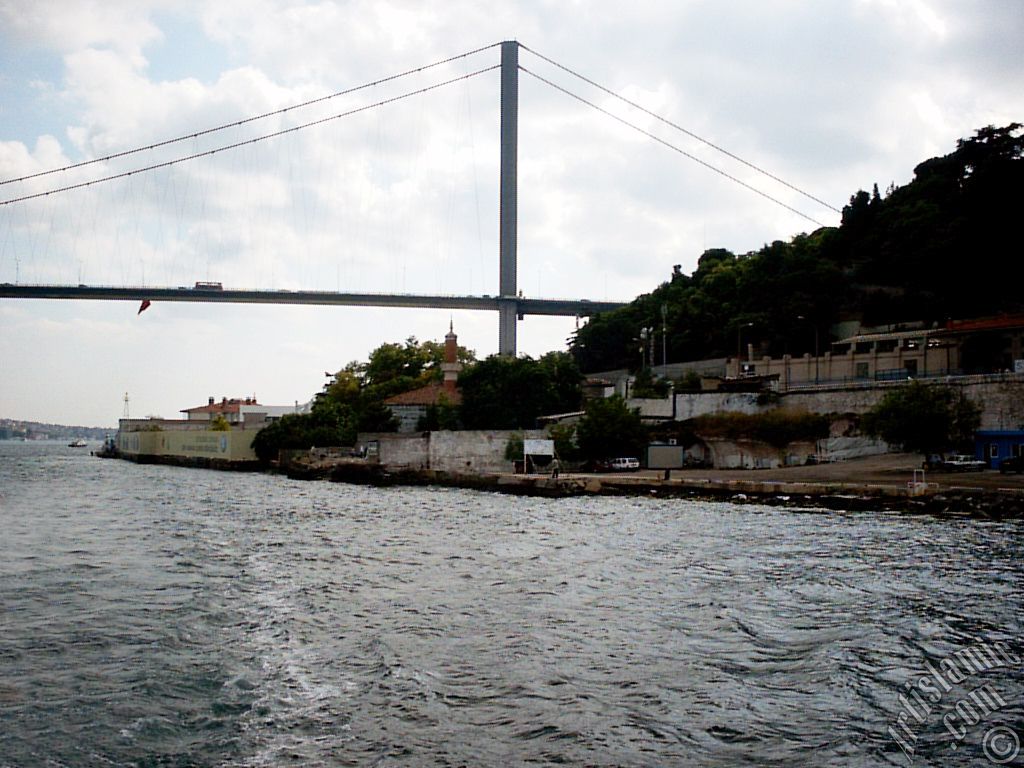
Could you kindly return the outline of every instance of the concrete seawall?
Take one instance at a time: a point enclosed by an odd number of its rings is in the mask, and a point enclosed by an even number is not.
[[[258,463],[252,445],[258,430],[245,430],[235,429],[228,431],[200,430],[166,430],[119,432],[116,437],[118,455],[123,458],[141,463],[160,463],[184,466],[206,466],[224,468],[250,468]]]
[[[934,484],[913,490],[905,483],[799,482],[752,479],[659,478],[631,475],[564,475],[558,478],[542,475],[521,475],[505,473],[466,473],[421,469],[390,469],[378,463],[351,459],[312,465],[297,464],[283,469],[291,478],[387,486],[418,486],[433,485],[518,495],[557,498],[588,496],[636,496],[764,504],[825,510],[868,511],[889,510],[930,514],[995,518],[1024,518],[1024,488],[998,490],[939,488]]]
[[[679,393],[675,395],[675,420],[684,420],[707,414],[729,411],[755,413],[780,407],[820,414],[863,414],[876,405],[886,393],[907,383],[907,381],[858,383],[791,390],[780,393],[776,401],[760,403],[757,393],[734,393],[708,392],[691,394]],[[966,396],[982,408],[980,429],[999,429],[1014,428],[1024,420],[1024,374],[1007,373],[982,376],[963,376],[944,379],[922,379],[922,383],[947,385],[960,388]],[[672,399],[666,398],[662,401],[636,400],[629,403],[641,408],[642,415],[657,418],[672,417]]]

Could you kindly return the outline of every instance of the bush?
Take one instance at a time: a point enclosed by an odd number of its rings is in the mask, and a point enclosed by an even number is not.
[[[523,459],[524,445],[524,437],[522,432],[516,432],[509,436],[505,449],[505,458],[509,461],[517,461]]]
[[[639,370],[636,374],[630,396],[634,398],[649,398],[658,399],[666,397],[669,392],[669,382],[664,379],[656,379],[653,374],[650,368],[646,367]]]
[[[817,414],[776,409],[765,413],[751,414],[732,412],[699,416],[693,423],[694,432],[703,437],[720,437],[730,439],[748,439],[760,441],[781,449],[792,442],[818,440],[829,436],[829,417]]]
[[[231,431],[231,425],[223,414],[218,414],[211,420],[210,429],[212,431],[224,432]]]
[[[677,392],[683,392],[694,393],[702,391],[701,376],[694,370],[687,371],[676,381],[675,388]]]
[[[554,440],[556,456],[563,461],[574,462],[579,460],[580,452],[576,440],[576,426],[569,424],[553,424],[548,430],[549,437]]]

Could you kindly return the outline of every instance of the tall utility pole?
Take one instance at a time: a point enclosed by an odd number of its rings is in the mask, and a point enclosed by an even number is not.
[[[518,41],[506,41],[501,43],[500,94],[500,198],[499,225],[499,353],[504,356],[516,356],[517,288],[517,136],[518,114]]]
[[[663,303],[661,307],[662,323],[662,363],[663,369],[667,366],[667,304]],[[663,375],[667,375],[667,371],[663,371]]]

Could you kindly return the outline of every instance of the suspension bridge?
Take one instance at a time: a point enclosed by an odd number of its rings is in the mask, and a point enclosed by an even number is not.
[[[498,313],[499,354],[515,356],[517,321],[527,315],[583,317],[625,306],[623,302],[580,299],[523,297],[517,281],[519,71],[523,72],[622,123],[757,194],[819,225],[817,221],[774,197],[537,74],[519,65],[520,42],[500,42],[500,64],[398,97],[417,94],[495,69],[500,69],[500,142],[498,278],[495,295],[460,295],[293,290],[242,290],[207,282],[190,287],[74,285],[0,283],[0,298],[273,304],[330,305],[397,308],[432,308],[494,311]],[[394,98],[266,135],[121,173],[0,200],[1,207],[130,176],[240,147],[393,102]],[[361,86],[333,95],[167,141],[15,179],[0,180],[0,190],[7,185],[141,152],[266,117],[366,87]],[[542,59],[638,109],[802,195],[836,212],[834,207],[775,176],[546,57],[531,51]],[[410,71],[415,72],[494,47],[489,46]],[[383,82],[403,76],[406,72],[376,82]]]

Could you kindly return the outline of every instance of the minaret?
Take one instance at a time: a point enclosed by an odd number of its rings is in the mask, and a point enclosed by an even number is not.
[[[453,330],[453,324],[450,320],[450,328],[448,333],[445,337],[444,361],[441,365],[441,369],[443,373],[443,386],[446,392],[454,393],[456,390],[458,374],[462,370],[462,365],[458,362],[457,355],[457,336]]]

